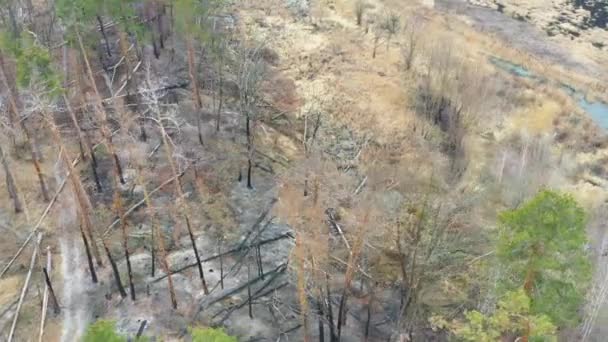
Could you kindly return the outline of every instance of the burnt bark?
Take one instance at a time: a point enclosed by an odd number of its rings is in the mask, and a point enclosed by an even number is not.
[[[101,33],[105,43],[105,47],[107,55],[110,57],[112,56],[111,51],[111,50],[103,22],[101,16],[97,15],[96,18],[98,22],[100,30]]]
[[[9,193],[9,197],[13,202],[15,213],[20,213],[23,211],[23,207],[15,180],[12,173],[10,165],[0,145],[0,156],[3,167],[5,174],[6,183],[8,192]]]
[[[126,292],[120,278],[120,274],[117,265],[114,260],[105,242],[103,243],[106,254],[110,262],[115,282],[116,285],[122,298],[126,298],[127,296]]]
[[[89,244],[87,240],[86,235],[81,225],[80,224],[80,229],[81,235],[85,249],[87,258],[88,265],[92,280],[93,283],[97,283],[98,281],[96,273],[94,266],[93,260],[89,246]]]
[[[50,296],[53,303],[54,312],[57,316],[60,312],[60,307],[53,288],[49,277],[48,272],[46,267],[43,267],[43,272],[45,277],[45,281],[47,286],[49,290]]]
[[[185,218],[190,239],[197,263],[199,274],[202,284],[205,295],[209,294],[209,291],[206,282],[199,253],[197,248],[196,243],[191,227],[189,219],[186,215]]]

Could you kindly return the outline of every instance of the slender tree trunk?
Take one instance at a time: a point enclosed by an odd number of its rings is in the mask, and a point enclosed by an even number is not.
[[[109,41],[106,34],[104,25],[101,16],[97,15],[96,18],[98,22],[100,29],[100,31],[103,37],[105,43],[105,47],[107,55],[110,57],[112,56],[111,51],[110,44],[109,46]]]
[[[304,341],[307,342],[309,341],[308,331],[309,333],[308,324],[308,303],[306,290],[305,259],[304,251],[301,240],[301,236],[297,233],[295,244],[295,251],[297,282],[297,291],[298,299],[300,307],[300,317],[302,324],[304,332]]]
[[[203,288],[205,294],[209,293],[204,274],[204,272],[194,237],[194,235],[190,224],[190,220],[188,214],[189,210],[188,206],[185,202],[185,197],[172,154],[171,147],[168,140],[168,135],[162,124],[160,126],[162,141],[165,149],[165,153],[170,165],[174,179],[174,183],[177,199],[177,204],[180,209],[187,227],[188,233],[195,256],[196,259],[200,277],[202,282]],[[160,113],[157,112],[158,119],[160,120]]]
[[[91,254],[89,247],[89,244],[87,240],[86,235],[82,227],[82,225],[79,225],[80,229],[81,235],[85,249],[89,268],[92,280],[92,281],[95,285],[98,281]]]
[[[162,14],[160,10],[159,12],[156,19],[158,31],[159,31],[159,40],[160,48],[163,49],[164,49],[164,37],[162,23]]]
[[[198,76],[196,71],[195,58],[195,54],[193,45],[192,38],[188,37],[186,39],[187,44],[188,64],[189,75],[191,82],[193,90],[193,100],[195,107],[195,113],[197,122],[197,126],[199,143],[203,145],[202,127],[201,116],[202,105],[199,88],[198,81]]]
[[[323,319],[324,315],[323,304],[322,305],[323,298],[321,289],[319,289],[319,295],[317,299],[317,304],[318,324],[319,338],[319,342],[324,342],[325,340],[325,336]]]
[[[155,261],[156,257],[155,252],[154,229],[152,226],[151,233],[151,237],[150,235],[151,240],[150,244],[151,260],[151,277],[154,277],[155,275]]]
[[[365,327],[365,341],[368,341],[369,339],[371,322],[372,312],[373,303],[374,299],[374,291],[373,286],[370,286],[369,301],[367,307],[367,317]]]
[[[216,118],[216,132],[220,132],[220,126],[221,116],[223,104],[223,51],[223,45],[220,43],[219,61],[218,72],[218,104]]]
[[[252,172],[253,164],[252,166],[253,150],[253,137],[251,133],[251,121],[248,114],[247,114],[246,119],[246,125],[247,147],[248,156],[247,179],[247,186],[249,189],[253,189],[252,182]]]
[[[218,251],[220,267],[220,286],[221,290],[224,290],[224,277],[223,260],[223,256],[221,250],[221,241],[218,245]]]
[[[62,152],[60,157],[68,170],[70,182],[72,186],[72,190],[77,200],[82,221],[90,240],[93,253],[97,262],[98,266],[102,266],[101,257],[96,243],[95,243],[92,225],[90,218],[90,214],[92,210],[92,206],[89,198],[76,171],[73,166],[60,134],[50,114],[43,111],[43,116],[46,120],[53,136],[54,142],[59,147]]]
[[[79,142],[79,148],[81,159],[86,162],[87,158],[85,151],[86,144],[82,130],[74,112],[65,93],[63,95],[63,99],[65,103],[68,112],[76,130],[78,136]],[[98,181],[98,179],[95,180]]]
[[[262,281],[263,279],[264,281],[264,275],[263,264],[261,254],[261,250],[259,244],[258,244],[256,248],[256,258],[258,267],[258,274]]]
[[[103,246],[112,268],[114,278],[115,282],[116,285],[122,298],[126,298],[127,295],[120,278],[120,274],[117,266],[109,250],[105,241],[106,240],[102,240]]]
[[[338,341],[338,336],[335,331],[335,327],[333,313],[333,308],[331,296],[331,289],[329,279],[329,274],[326,274],[326,284],[327,306],[327,312],[328,324],[330,328],[330,342],[334,342]]]
[[[50,296],[53,303],[54,311],[56,315],[60,313],[60,307],[50,280],[50,278],[46,267],[43,267],[43,272],[45,277],[45,281],[47,286],[49,290]]]
[[[153,207],[147,189],[143,180],[142,170],[140,170],[138,177],[138,181],[143,190],[144,199],[146,206],[150,212],[147,214],[151,217],[152,223],[152,234],[156,234],[155,240],[158,246],[160,264],[164,272],[167,276],[169,292],[173,309],[177,309],[178,305],[177,301],[171,272],[164,243],[164,239],[161,233],[159,225],[154,212],[151,211]]]
[[[248,304],[248,314],[250,319],[253,319],[252,298],[251,293],[251,280],[250,282],[251,276],[250,267],[250,263],[248,260],[247,265],[247,284]]]
[[[249,189],[253,189],[252,182],[252,161],[251,159],[252,157],[250,152],[248,158],[247,178],[247,186]]]
[[[37,147],[33,142],[33,140],[26,124],[26,119],[21,120],[19,117],[19,107],[17,103],[18,99],[16,95],[13,93],[5,73],[4,66],[4,62],[0,54],[0,76],[7,92],[11,114],[11,122],[18,122],[25,137],[27,143],[31,150],[32,160],[38,179],[42,195],[45,202],[50,200],[47,187],[46,182],[42,173],[41,167],[39,162],[40,158],[37,152]]]
[[[196,244],[196,242],[191,228],[190,221],[187,215],[184,215],[190,239],[197,263],[199,274],[202,284],[204,292],[206,295],[210,293],[209,292],[206,282],[203,267],[202,269],[202,264]]]
[[[124,179],[121,166],[113,145],[111,133],[107,126],[108,119],[107,114],[104,108],[101,96],[98,90],[92,70],[81,38],[79,32],[77,32],[77,36],[82,55],[84,59],[86,68],[90,82],[95,94],[96,102],[96,112],[100,117],[99,119],[101,127],[101,132],[110,154],[113,156],[115,172],[119,175],[120,182],[124,185]]]
[[[130,256],[128,246],[128,228],[124,216],[124,212],[123,208],[122,201],[119,189],[119,174],[115,174],[115,179],[114,202],[117,213],[119,217],[121,227],[122,237],[122,244],[126,262],[127,267],[129,284],[131,297],[132,301],[136,301],[136,296],[134,284],[133,280],[132,269],[130,260]]]
[[[18,192],[14,177],[13,176],[9,162],[3,151],[2,146],[0,146],[0,156],[3,167],[5,173],[6,183],[10,199],[14,202],[13,203],[15,213],[20,213],[23,211],[23,207],[21,201],[19,192]]]
[[[90,138],[87,133],[86,137],[87,149],[88,147],[89,154],[91,158],[91,164],[90,162],[91,169],[94,179],[96,186],[96,191],[101,193],[103,190],[101,183],[100,178],[97,171],[98,167],[98,164],[94,149],[92,148],[92,144]]]
[[[342,327],[345,322],[345,314],[348,294],[347,293],[348,290],[345,288],[343,291],[340,301],[338,315],[337,324],[337,328],[338,340],[342,339],[341,338]]]
[[[3,57],[0,51],[0,77],[2,80],[2,84],[9,94],[9,101],[11,101],[11,109],[9,112],[9,128],[7,131],[11,144],[11,148],[15,150],[17,139],[15,128],[15,124],[19,121],[19,117],[17,109],[15,104],[13,103],[11,89],[5,72],[4,61]],[[11,8],[9,5],[9,11]]]

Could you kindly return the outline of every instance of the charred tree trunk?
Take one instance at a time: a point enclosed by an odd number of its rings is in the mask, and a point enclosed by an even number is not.
[[[178,305],[174,288],[172,277],[172,275],[167,258],[165,246],[163,237],[158,226],[158,222],[156,220],[153,212],[148,214],[152,217],[152,234],[157,236],[153,239],[158,245],[158,250],[159,254],[160,264],[163,270],[167,276],[168,282],[168,287],[170,295],[172,305],[173,309],[177,309]],[[144,200],[147,208],[153,208],[149,195],[144,182],[141,169],[138,176],[138,181],[143,189]]]
[[[372,310],[374,299],[374,290],[373,286],[370,286],[369,301],[367,307],[367,317],[365,327],[365,341],[369,340],[371,321],[372,314]]]
[[[202,284],[205,295],[209,294],[208,288],[206,282],[204,274],[204,271],[202,267],[202,263],[200,257],[190,223],[190,221],[187,215],[184,216],[188,231],[189,236],[197,263],[199,274]]]
[[[323,297],[321,288],[319,288],[319,295],[317,299],[317,306],[318,320],[319,342],[324,342],[325,340],[325,335],[323,319],[324,315],[323,304]]]
[[[32,161],[36,172],[44,201],[47,202],[50,200],[46,183],[39,161],[40,161],[40,157],[37,152],[37,147],[34,143],[31,135],[26,124],[26,120],[19,119],[19,114],[18,95],[13,94],[13,91],[8,81],[4,68],[4,61],[0,55],[0,77],[7,91],[11,116],[11,120],[13,123],[18,122],[26,140],[27,145],[30,147],[32,157]]]
[[[45,202],[51,201],[49,196],[48,190],[44,176],[42,172],[37,151],[37,148],[33,142],[30,133],[25,124],[25,120],[21,120],[21,124],[27,142],[31,149],[32,160],[34,165],[35,170],[37,175],[42,195]]]
[[[92,280],[92,282],[96,284],[98,281],[91,254],[85,232],[83,230],[81,225],[80,224],[80,229],[81,235],[85,249],[89,268]]]
[[[101,16],[97,15],[96,18],[98,22],[100,30],[101,33],[105,43],[105,47],[107,55],[110,57],[112,56],[111,51],[110,44],[109,46],[109,41],[106,34],[104,25]]]
[[[189,75],[193,90],[193,100],[195,107],[195,113],[197,121],[197,127],[199,143],[203,145],[202,127],[201,116],[202,104],[199,90],[198,81],[198,76],[196,70],[195,62],[194,49],[192,39],[188,37],[186,40],[187,42],[188,65]]]
[[[111,265],[115,282],[116,285],[122,298],[126,298],[127,295],[120,278],[120,274],[117,266],[104,240],[103,242],[103,246],[107,256]]]
[[[327,312],[328,324],[330,328],[330,340],[331,342],[335,342],[339,341],[338,335],[336,334],[333,313],[333,309],[331,295],[331,289],[329,280],[329,276],[330,275],[326,274],[326,292],[327,298],[326,303],[327,301]]]
[[[43,267],[43,272],[45,277],[45,281],[49,291],[52,302],[53,302],[54,312],[56,315],[60,313],[60,307],[53,288],[50,279],[48,272],[46,267]]]
[[[220,267],[220,278],[219,283],[220,281],[220,286],[221,290],[224,290],[224,277],[223,260],[223,256],[221,252],[221,244],[222,243],[218,244],[218,251]]]
[[[16,146],[17,141],[17,137],[15,133],[15,125],[19,120],[19,116],[16,104],[12,98],[12,94],[9,82],[5,73],[4,60],[0,52],[0,77],[2,80],[2,84],[9,94],[9,98],[11,109],[9,112],[9,127],[8,131],[9,139],[11,142],[11,147],[13,150]],[[11,7],[9,5],[9,14],[10,12],[12,17]]]
[[[79,148],[81,159],[86,162],[87,159],[85,149],[86,143],[79,123],[66,95],[63,93],[63,99],[65,103],[66,107],[78,136],[79,142]]]
[[[89,80],[95,93],[96,105],[95,111],[99,117],[98,120],[101,127],[101,133],[108,148],[109,152],[113,157],[115,171],[119,176],[121,183],[124,184],[124,178],[122,174],[122,168],[118,157],[115,151],[112,141],[112,135],[107,126],[108,118],[104,108],[102,99],[97,87],[93,73],[81,38],[79,32],[76,32],[80,48],[85,64]]]
[[[155,253],[154,228],[152,228],[151,231],[151,242],[150,246],[151,258],[151,276],[154,277],[155,275],[155,261],[156,257]]]
[[[12,200],[15,212],[16,213],[21,213],[23,210],[23,206],[21,202],[20,195],[14,179],[8,159],[7,159],[1,146],[0,147],[0,157],[3,167],[5,173],[6,183],[10,199]]]
[[[250,282],[251,276],[250,267],[250,263],[248,260],[247,265],[247,278],[248,276],[247,283],[248,305],[248,314],[250,319],[253,319],[252,300],[251,291],[251,280]]]
[[[98,266],[102,266],[101,257],[97,246],[94,239],[92,224],[90,220],[90,214],[92,207],[90,200],[78,175],[72,164],[71,160],[66,149],[61,136],[50,114],[43,112],[43,117],[45,118],[52,133],[55,144],[59,146],[62,152],[60,157],[68,170],[68,174],[74,195],[77,199],[78,207],[80,211],[81,219],[90,240],[93,253],[97,262]]]
[[[84,245],[84,250],[86,251],[87,255],[87,261],[89,265],[89,270],[91,273],[91,279],[93,282],[93,284],[97,284],[97,274],[95,271],[95,267],[93,264],[93,259],[91,256],[91,252],[89,249],[89,242],[87,241],[87,237],[82,228],[82,226],[80,226],[80,234],[82,237],[82,242]]]
[[[253,165],[252,161],[253,155],[253,139],[250,126],[251,126],[251,121],[248,113],[246,117],[246,126],[247,148],[248,156],[247,179],[247,186],[249,189],[253,189],[252,182],[252,171]]]
[[[223,45],[220,44],[219,58],[218,75],[218,104],[216,116],[216,132],[220,132],[220,126],[221,116],[223,104]]]

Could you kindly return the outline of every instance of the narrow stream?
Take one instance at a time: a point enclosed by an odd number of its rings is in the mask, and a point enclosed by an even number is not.
[[[600,101],[594,101],[588,100],[587,96],[582,92],[567,84],[560,83],[559,85],[561,89],[565,91],[569,96],[573,98],[581,109],[590,115],[599,126],[603,129],[608,130],[608,103]],[[546,78],[536,75],[521,65],[502,59],[493,56],[488,58],[492,64],[498,68],[508,72],[513,75],[524,78],[535,80],[542,83],[549,82]]]

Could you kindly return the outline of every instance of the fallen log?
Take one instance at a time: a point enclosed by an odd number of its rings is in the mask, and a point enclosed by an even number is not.
[[[37,259],[38,249],[40,243],[42,238],[42,234],[38,232],[36,244],[34,246],[34,250],[31,259],[29,268],[19,299],[16,310],[11,327],[8,338],[8,342],[10,342],[13,340],[16,327],[22,305],[27,293],[33,269]]]
[[[246,246],[242,247],[238,247],[219,254],[214,255],[205,259],[201,259],[201,262],[206,262],[235,253],[247,248],[251,248],[253,246]],[[261,246],[276,241],[287,238],[292,238],[293,240],[293,235],[290,233],[285,233],[275,237],[260,241],[260,242],[257,244]],[[170,273],[171,275],[179,273],[198,265],[199,264],[195,262],[187,265],[175,270],[172,270]],[[151,281],[151,283],[155,283],[164,279],[168,276],[165,274]]]

